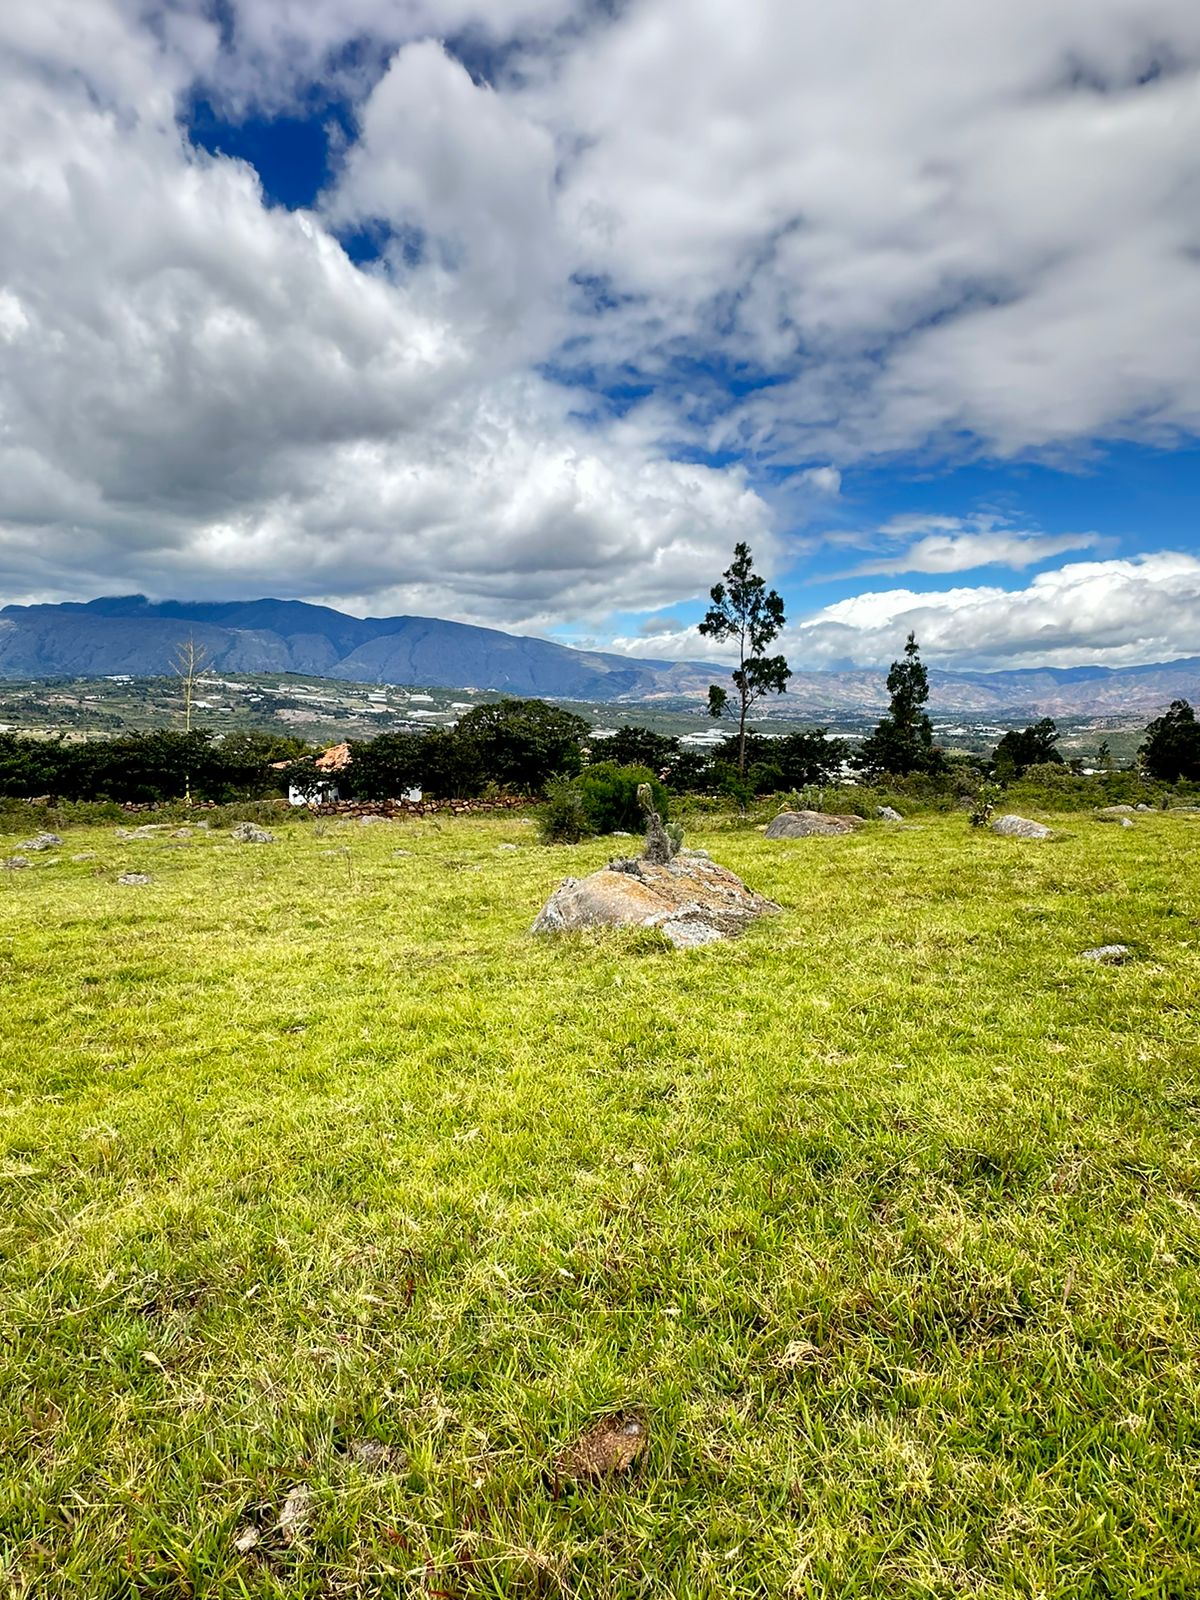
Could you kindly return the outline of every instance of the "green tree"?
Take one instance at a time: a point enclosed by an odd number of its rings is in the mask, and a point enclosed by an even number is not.
[[[1147,736],[1138,753],[1145,771],[1152,777],[1163,782],[1200,781],[1200,728],[1193,709],[1186,700],[1173,701],[1167,713],[1149,723],[1146,732]]]
[[[889,712],[880,720],[874,732],[860,747],[858,762],[868,773],[907,776],[913,773],[933,774],[945,770],[945,754],[934,745],[930,719],[923,709],[929,697],[927,672],[921,660],[914,633],[910,633],[905,645],[904,658],[892,663],[886,682],[891,698]]]
[[[992,761],[997,778],[1005,782],[1021,777],[1032,765],[1062,764],[1063,759],[1056,746],[1060,736],[1053,720],[1047,717],[1023,730],[1008,730],[993,750]]]
[[[486,779],[515,792],[539,794],[553,776],[572,775],[582,767],[582,743],[589,730],[586,720],[538,699],[509,698],[475,707],[459,720],[453,735],[456,740],[473,748]]]
[[[746,725],[749,711],[765,694],[784,694],[791,672],[783,655],[767,656],[766,649],[778,636],[785,624],[784,604],[777,591],[766,589],[765,580],[753,572],[751,551],[745,542],[736,543],[733,562],[710,592],[712,604],[698,628],[701,634],[720,642],[733,641],[738,648],[738,664],[731,674],[736,697],[732,704],[728,691],[718,685],[710,685],[708,711],[715,719],[727,714],[736,718],[738,725],[738,774],[744,778],[746,766]]]

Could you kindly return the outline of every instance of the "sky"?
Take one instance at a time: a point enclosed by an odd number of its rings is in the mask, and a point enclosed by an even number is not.
[[[886,664],[914,629],[926,660],[946,667],[1120,666],[1200,654],[1200,6],[1187,0],[623,0],[41,0],[0,10],[0,605],[140,592],[157,599],[300,598],[362,614],[438,616],[661,658],[712,659],[695,626],[736,542],[744,540],[788,607],[782,646],[795,669]]]

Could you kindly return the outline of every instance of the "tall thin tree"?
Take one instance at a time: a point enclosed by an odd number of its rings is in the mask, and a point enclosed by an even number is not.
[[[184,727],[186,735],[191,733],[195,700],[196,684],[207,659],[207,652],[204,646],[196,642],[193,635],[189,634],[188,638],[177,646],[172,662],[174,672],[181,679],[184,704]],[[191,806],[190,769],[185,775],[185,804]]]
[[[765,650],[778,636],[786,622],[783,600],[775,590],[768,591],[764,579],[753,571],[751,551],[745,542],[736,543],[733,562],[710,592],[712,604],[698,628],[701,634],[719,641],[734,641],[738,649],[738,665],[731,673],[736,698],[731,704],[729,692],[719,685],[710,685],[708,711],[714,719],[728,714],[738,722],[738,775],[745,775],[747,719],[752,707],[768,693],[783,694],[791,674],[783,655],[767,656]]]

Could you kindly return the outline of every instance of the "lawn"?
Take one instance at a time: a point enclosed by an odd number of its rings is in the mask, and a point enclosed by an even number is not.
[[[785,907],[734,944],[673,953],[645,934],[534,940],[527,927],[558,878],[603,863],[612,846],[542,847],[530,822],[512,815],[462,821],[283,826],[273,846],[236,845],[226,833],[117,842],[111,828],[72,829],[56,860],[0,879],[0,1594],[35,1597],[827,1597],[1180,1597],[1200,1594],[1200,1049],[1200,816],[1150,815],[1129,831],[1063,816],[1055,840],[1033,844],[970,831],[961,815],[780,844],[710,820],[692,838]],[[576,1483],[554,1465],[596,1420],[615,1413],[644,1423],[646,1452],[626,1474]],[[1095,966],[1080,951],[1116,941],[1132,947],[1129,965]],[[146,888],[116,883],[127,870],[152,874]]]

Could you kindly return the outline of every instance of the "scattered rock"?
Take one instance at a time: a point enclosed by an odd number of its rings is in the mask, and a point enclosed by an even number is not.
[[[626,838],[633,837],[633,834],[627,830],[614,830],[611,836],[619,838]]]
[[[781,910],[777,904],[749,890],[740,878],[708,859],[688,854],[662,864],[639,860],[619,860],[581,880],[566,878],[551,896],[532,927],[536,933],[557,933],[602,926],[658,928],[673,945],[688,947],[739,934],[754,918]]]
[[[297,1485],[291,1489],[286,1499],[278,1520],[278,1529],[286,1541],[290,1543],[296,1540],[311,1517],[312,1501],[311,1491],[304,1485]]]
[[[21,851],[41,852],[62,845],[62,838],[54,833],[43,832],[28,840],[22,842],[17,848]]]
[[[766,828],[765,837],[769,839],[785,839],[815,836],[828,836],[849,834],[862,826],[862,819],[853,816],[825,814],[809,810],[782,811]]]
[[[364,827],[385,822],[389,820],[383,816],[376,814],[366,814],[359,818],[359,825]]]
[[[877,815],[880,820],[892,822],[899,822],[903,820],[902,815],[892,807],[884,805],[877,808]]]
[[[1130,948],[1123,944],[1115,944],[1092,948],[1081,952],[1081,959],[1107,965],[1121,965],[1126,963],[1133,957]]]
[[[1006,814],[993,821],[991,827],[993,832],[1003,836],[1026,839],[1044,839],[1052,836],[1052,830],[1041,823],[1012,814]]]
[[[396,1454],[389,1446],[380,1441],[367,1439],[350,1442],[346,1450],[347,1457],[363,1467],[381,1469],[393,1465]]]
[[[1109,819],[1133,813],[1135,808],[1130,804],[1116,804],[1099,809],[1097,814],[1099,818]]]
[[[31,864],[28,860],[23,857],[18,855],[4,860],[0,864],[0,868],[7,871],[14,871],[30,868]]]
[[[233,1541],[234,1549],[243,1554],[247,1553],[256,1547],[260,1541],[260,1535],[258,1529],[251,1525],[241,1530]]]
[[[117,828],[115,832],[115,837],[120,840],[132,840],[152,837],[158,833],[166,830],[168,824],[145,824],[133,829]]]
[[[411,858],[414,852],[404,849],[397,849],[392,852],[393,856],[397,858]]]
[[[1098,823],[1112,824],[1124,828],[1133,828],[1135,824],[1129,815],[1116,814],[1111,811],[1101,811],[1096,814],[1095,819]]]
[[[1136,805],[1135,810],[1138,812],[1150,812],[1153,808],[1148,804],[1143,802]]]
[[[182,839],[191,838],[194,830],[188,826],[184,826],[174,831],[172,836],[177,839]]]
[[[516,851],[520,848],[517,845],[509,843],[504,843],[497,847],[498,851],[509,852]]]
[[[85,863],[96,859],[95,853],[89,852],[77,853],[71,857],[72,862],[77,863]]]
[[[118,876],[117,883],[126,886],[146,886],[152,883],[152,878],[149,874],[133,872],[128,872]]]
[[[678,853],[681,857],[690,858],[707,861],[713,861],[711,854],[707,850],[700,848],[687,848],[682,850]]]
[[[344,847],[333,848],[322,850],[320,853],[322,857],[331,858],[342,858],[349,857],[351,853],[349,849]]]
[[[584,1433],[581,1438],[561,1453],[554,1464],[558,1477],[576,1481],[604,1479],[629,1470],[644,1452],[648,1437],[644,1421],[638,1415],[619,1413],[601,1419]]]
[[[275,842],[275,836],[269,831],[249,822],[243,822],[231,830],[230,838],[237,842],[251,844],[269,844]]]

